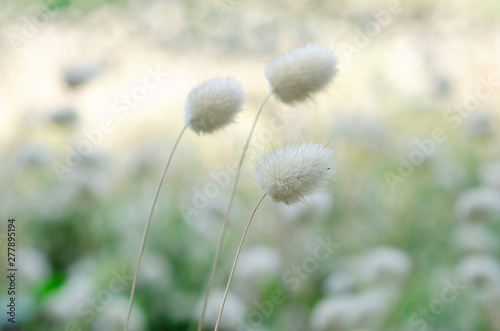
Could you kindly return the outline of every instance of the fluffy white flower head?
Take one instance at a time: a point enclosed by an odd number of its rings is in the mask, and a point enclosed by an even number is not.
[[[296,146],[289,146],[279,149],[263,158],[256,167],[255,174],[255,178],[257,186],[270,196],[276,202],[282,202],[288,205],[295,204],[304,201],[305,196],[309,195],[319,190],[327,181],[331,176],[334,165],[333,150],[327,148],[319,144],[313,143],[306,143]]]
[[[391,293],[380,289],[375,289],[366,291],[354,296],[340,296],[328,297],[320,301],[314,308],[311,313],[311,326],[313,331],[352,330],[373,330],[383,321],[390,309],[393,299]],[[382,329],[379,327],[375,329]]]
[[[496,259],[489,255],[477,254],[479,255],[470,255],[463,259],[457,270],[459,278],[465,282],[471,285],[476,289],[486,289],[500,285],[500,265]]]
[[[472,220],[479,220],[488,218],[500,214],[500,191],[491,187],[483,186],[468,189],[459,196],[455,205],[455,213],[458,218]]]
[[[276,57],[270,62],[266,68],[266,76],[271,86],[273,94],[283,102],[287,104],[303,101],[311,97],[311,95],[326,87],[333,78],[337,72],[337,57],[327,46],[311,44],[280,55]]]
[[[238,295],[229,291],[226,304],[227,308],[223,319],[221,319],[221,324],[220,326],[222,330],[236,330],[241,320],[243,320],[247,313],[247,308],[245,304]],[[219,310],[224,294],[224,290],[215,287],[208,301],[205,322],[209,328],[215,326]],[[200,301],[196,308],[197,315],[201,315],[203,301]]]
[[[210,133],[221,128],[234,121],[234,117],[241,109],[244,98],[244,92],[240,84],[232,78],[217,78],[205,82],[194,88],[188,95],[184,110],[184,119],[186,124],[191,122],[190,127],[197,133]]]
[[[400,284],[408,275],[411,269],[411,262],[407,255],[404,252],[392,247],[377,247],[357,258],[354,262],[354,268],[362,281],[371,283],[380,282],[386,282],[395,285]]]

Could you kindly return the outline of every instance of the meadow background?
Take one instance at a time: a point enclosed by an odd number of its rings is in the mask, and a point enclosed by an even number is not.
[[[99,0],[1,1],[0,6],[0,181],[1,313],[0,330],[14,330],[6,318],[7,284],[5,275],[7,218],[17,219],[18,294],[16,326],[21,330],[121,330],[126,313],[133,271],[148,210],[163,166],[183,123],[183,104],[191,88],[214,76],[232,76],[241,83],[247,94],[244,111],[232,126],[212,136],[198,136],[189,130],[183,138],[163,186],[148,239],[138,285],[131,330],[195,330],[230,188],[235,166],[256,111],[269,90],[264,72],[266,64],[277,54],[311,42],[329,45],[339,57],[339,74],[325,92],[306,103],[289,108],[272,98],[259,121],[242,173],[205,329],[212,330],[220,299],[245,222],[261,194],[253,180],[254,165],[261,155],[284,143],[314,140],[329,144],[336,152],[335,180],[304,206],[286,207],[266,200],[258,211],[244,247],[223,319],[223,330],[439,330],[443,331],[500,330],[500,55],[500,3],[495,0],[392,1],[274,0],[103,1]]]

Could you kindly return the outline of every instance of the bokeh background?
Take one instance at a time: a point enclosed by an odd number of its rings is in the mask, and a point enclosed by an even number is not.
[[[242,83],[247,95],[243,113],[225,131],[202,137],[190,131],[183,137],[159,198],[140,274],[130,330],[195,330],[230,188],[229,181],[254,115],[269,90],[264,67],[277,54],[308,43],[328,44],[339,57],[339,72],[333,83],[312,101],[289,108],[273,98],[266,106],[244,165],[206,323],[206,330],[213,329],[221,296],[245,222],[261,194],[253,180],[253,167],[261,155],[283,144],[313,140],[329,144],[336,152],[335,180],[319,195],[310,198],[307,205],[288,207],[266,200],[258,211],[245,244],[223,318],[223,330],[464,330],[500,330],[500,66],[500,3],[495,0],[392,1],[378,0],[295,0],[102,1],[97,0],[0,1],[0,216],[1,276],[6,272],[7,218],[17,219],[18,284],[16,325],[21,330],[121,330],[126,313],[132,276],[148,211],[163,166],[183,125],[183,104],[191,88],[211,77],[230,76]],[[8,302],[6,277],[0,279],[2,308]],[[12,329],[3,308],[0,330]]]

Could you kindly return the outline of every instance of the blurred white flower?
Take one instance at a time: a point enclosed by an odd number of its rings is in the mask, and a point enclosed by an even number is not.
[[[19,272],[23,280],[23,284],[25,279],[30,282],[35,283],[42,281],[52,272],[51,267],[49,262],[46,256],[39,250],[34,249],[32,248],[26,247],[18,250],[19,262]]]
[[[411,269],[411,261],[405,253],[397,249],[389,247],[379,247],[373,249],[354,260],[354,269],[360,280],[367,283],[381,283],[398,285],[405,280]]]
[[[464,252],[479,253],[487,253],[495,251],[498,247],[498,243],[495,237],[484,225],[480,224],[474,224],[468,223],[459,225],[455,231],[453,240],[456,247],[460,250]]]
[[[50,161],[52,157],[52,152],[50,148],[46,146],[38,144],[27,144],[19,148],[20,149],[14,152],[17,154],[18,163],[21,167],[38,166],[42,166],[47,165]]]
[[[69,207],[75,202],[74,190],[71,188],[66,189],[66,186],[62,189],[59,187],[52,187],[45,190],[45,195],[36,197],[32,200],[31,207],[33,211],[37,214],[39,218],[46,222],[54,223],[66,220],[65,216],[69,209]]]
[[[48,299],[47,306],[49,314],[63,320],[67,320],[73,317],[77,316],[77,307],[84,303],[95,290],[95,285],[91,278],[86,274],[75,274],[68,278],[62,286]]]
[[[243,298],[248,302],[261,299],[260,296],[261,289],[270,281],[282,275],[278,273],[280,269],[282,259],[278,250],[272,247],[262,246],[257,246],[241,252],[239,259],[238,267],[235,271],[233,282],[233,292]]]
[[[472,220],[485,219],[500,213],[500,191],[492,188],[482,186],[482,187],[473,188],[462,192],[455,204],[455,215],[461,219]]]
[[[358,305],[359,313],[359,320],[360,326],[366,327],[375,325],[379,324],[387,313],[394,298],[393,292],[388,291],[381,289],[374,289],[362,293],[357,296]]]
[[[480,297],[488,296],[492,290],[497,289],[500,285],[500,265],[496,259],[488,255],[472,255],[463,259],[457,268],[457,273],[460,279],[466,284],[475,296]]]
[[[78,114],[76,110],[71,107],[66,106],[55,109],[50,115],[49,120],[49,121],[55,124],[63,126],[70,126],[75,124],[78,120]]]
[[[334,165],[333,150],[327,148],[319,144],[313,143],[305,143],[300,145],[288,146],[277,150],[263,158],[257,165],[255,172],[255,180],[258,187],[267,194],[276,202],[282,202],[288,205],[292,205],[304,201],[305,197],[317,192],[331,177]]]
[[[276,248],[264,246],[256,246],[243,251],[240,256],[238,267],[235,272],[235,279],[253,282],[258,284],[262,280],[274,275],[280,269],[281,259],[279,252]]]
[[[138,284],[148,284],[153,288],[157,290],[166,290],[170,286],[171,282],[171,269],[168,261],[166,257],[152,254],[147,254],[149,255],[145,255],[141,263],[141,276],[138,280]]]
[[[465,127],[468,134],[472,137],[478,137],[487,135],[492,133],[493,128],[491,116],[484,112],[473,112],[469,117],[465,119]]]
[[[324,299],[315,306],[311,313],[311,325],[313,330],[318,331],[336,331],[353,329],[359,320],[358,303],[355,297],[349,296],[345,296],[341,297],[336,297]]]
[[[93,171],[85,169],[78,169],[78,170],[68,175],[65,179],[65,183],[67,192],[72,192],[78,198],[87,197],[98,198],[102,198],[111,192],[114,184],[108,173]]]
[[[126,319],[126,314],[124,314],[128,308],[128,300],[122,297],[116,297],[108,304],[103,306],[103,310],[98,313],[95,321],[92,326],[92,330],[98,331],[107,330],[109,331],[114,330],[122,330]],[[128,327],[128,330],[133,331],[139,331],[146,330],[146,318],[139,305],[135,305],[131,315]]]
[[[86,83],[90,81],[103,71],[103,67],[101,64],[93,63],[81,63],[79,64],[74,64],[64,69],[63,76],[66,83],[72,88],[77,87]]]
[[[244,320],[247,310],[245,305],[238,296],[229,291],[226,302],[223,317],[220,322],[219,328],[223,330],[235,330],[242,319]],[[223,289],[213,289],[208,301],[204,325],[207,327],[215,327],[220,308],[225,292]],[[203,299],[197,305],[196,309],[197,313],[194,320],[198,321],[203,307]]]
[[[355,296],[347,296],[326,298],[319,302],[314,308],[311,314],[311,325],[313,330],[318,331],[327,331],[356,330],[363,327],[372,327],[380,323],[387,314],[393,299],[392,293],[379,289],[373,289]]]
[[[215,238],[220,234],[220,230],[226,209],[227,205],[227,197],[223,194],[219,194],[218,196],[210,199],[206,197],[207,205],[202,208],[195,208],[193,203],[191,203],[187,206],[195,211],[190,215],[183,215],[187,218],[184,219],[195,232],[200,236],[206,239],[211,240]],[[241,201],[236,198],[233,203],[231,214],[239,215],[245,208]],[[190,191],[185,194],[183,201],[193,201],[195,194],[197,194]]]
[[[334,272],[326,279],[323,285],[325,291],[328,295],[332,295],[350,291],[356,283],[355,278],[348,273],[344,272]]]
[[[90,257],[86,257],[88,258],[81,259],[74,263],[68,268],[68,272],[72,275],[85,274],[89,274],[95,271],[98,266],[97,262],[94,258]]]
[[[278,204],[278,210],[282,217],[280,219],[286,222],[296,222],[304,220],[313,219],[321,219],[328,214],[328,213],[332,208],[334,204],[334,199],[332,195],[328,192],[323,192],[316,194],[314,194],[307,199],[307,203],[299,209],[294,206],[290,206],[285,204]]]

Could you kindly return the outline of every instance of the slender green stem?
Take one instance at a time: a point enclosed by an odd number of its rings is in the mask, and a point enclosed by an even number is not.
[[[228,281],[223,299],[217,320],[214,331],[218,330],[219,325],[223,311],[227,297],[229,289],[234,273],[237,263],[244,241],[252,220],[258,208],[265,197],[266,197],[267,193],[265,193],[260,199],[253,211],[246,226],[241,239],[235,258],[230,274]]]
[[[237,187],[238,182],[241,171],[242,165],[254,131],[259,117],[263,110],[264,106],[272,95],[271,92],[264,100],[261,105],[254,120],[242,153],[238,166],[232,189],[228,204],[225,213],[222,227],[217,248],[216,251],[212,268],[205,296],[204,303],[200,320],[198,328],[198,331],[201,331],[203,326],[205,316],[209,297],[212,288],[219,259],[223,244],[228,222],[229,216]]]
[[[152,217],[162,184],[170,164],[175,151],[178,145],[180,140],[184,133],[191,123],[189,121],[182,130],[177,139],[174,145],[171,153],[161,176],[153,201],[144,232],[139,252],[139,256],[138,259],[131,291],[129,306],[124,330],[127,331],[131,314],[134,299],[139,270],[143,254],[148,233],[151,222]]]

